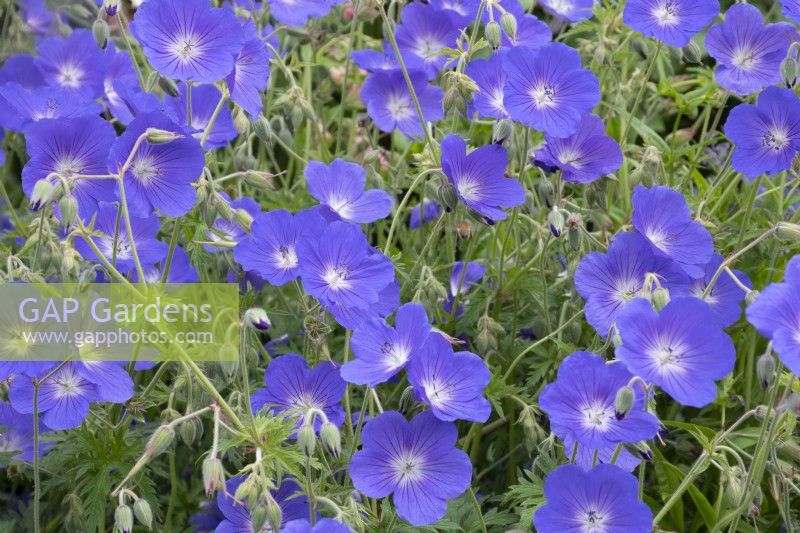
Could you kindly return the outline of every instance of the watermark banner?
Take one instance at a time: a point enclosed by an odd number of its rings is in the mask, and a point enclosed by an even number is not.
[[[220,283],[164,284],[159,285],[46,283],[39,284],[12,283],[0,285],[0,361],[53,361],[76,360],[103,361],[159,361],[189,359],[197,361],[233,361],[238,357],[239,337],[239,293],[237,284]]]

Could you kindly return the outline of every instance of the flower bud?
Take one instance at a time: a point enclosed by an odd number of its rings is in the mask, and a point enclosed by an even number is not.
[[[409,387],[411,386],[405,388],[401,394],[399,402],[399,409],[401,413],[407,413],[414,406],[415,402],[413,395],[413,387]]]
[[[279,531],[283,520],[283,514],[280,506],[271,495],[268,495],[266,503],[266,517],[272,531]]]
[[[536,186],[537,195],[539,196],[540,201],[545,207],[550,208],[553,206],[555,198],[555,189],[551,182],[543,176],[538,182]]]
[[[154,457],[166,451],[172,443],[175,435],[174,430],[171,425],[162,425],[157,428],[144,447],[144,455],[148,457]]]
[[[61,222],[63,226],[67,227],[74,221],[77,214],[78,206],[77,200],[73,195],[68,193],[63,196],[59,202],[59,210],[61,218]]]
[[[151,144],[166,144],[183,137],[183,135],[175,132],[153,128],[148,128],[145,132],[147,142]]]
[[[615,400],[615,416],[617,420],[623,420],[624,418],[631,410],[634,398],[634,393],[633,389],[630,385],[626,385],[618,390]]]
[[[338,428],[332,423],[328,421],[322,424],[319,435],[322,445],[329,453],[335,457],[339,456],[341,452],[341,437]]]
[[[744,491],[740,473],[740,468],[735,466],[726,474],[725,479],[724,495],[728,504],[732,507],[737,507],[740,503],[742,499]]]
[[[253,222],[253,218],[246,210],[242,209],[235,209],[233,214],[236,224],[249,233]]]
[[[504,33],[512,40],[516,38],[517,30],[517,21],[514,15],[507,11],[501,16],[501,25]]]
[[[35,183],[33,191],[31,195],[30,206],[32,211],[38,211],[50,202],[54,195],[54,187],[48,179],[40,179]]]
[[[232,115],[234,126],[238,133],[244,135],[249,131],[250,125],[250,121],[245,111],[238,107],[236,107],[233,112]]]
[[[766,390],[771,386],[775,378],[776,364],[775,359],[771,351],[767,351],[758,358],[757,363],[757,375],[762,388]]]
[[[225,487],[225,480],[224,469],[221,461],[217,456],[209,454],[204,460],[202,464],[202,475],[205,492],[208,497],[212,496],[215,492]]]
[[[443,180],[440,185],[437,191],[437,198],[440,204],[444,207],[446,212],[452,212],[458,204],[458,197],[454,185],[448,180]]]
[[[793,58],[791,52],[782,62],[780,66],[781,75],[784,82],[788,88],[792,88],[796,82],[798,74],[798,66],[797,61]]]
[[[470,238],[472,234],[472,227],[469,221],[461,221],[457,224],[456,228],[458,235],[461,239],[465,240]]]
[[[495,144],[502,144],[506,140],[512,136],[514,130],[513,121],[510,119],[503,119],[495,122],[493,126],[492,142]]]
[[[203,426],[201,421],[196,418],[191,418],[181,424],[179,430],[181,438],[186,445],[190,446],[202,436],[203,432]]]
[[[158,80],[158,85],[168,96],[176,97],[180,94],[176,83],[171,79],[161,76],[160,76]]]
[[[471,207],[466,208],[468,216],[476,222],[484,224],[491,226],[495,224],[495,221],[492,219],[483,215]]]
[[[244,321],[245,325],[253,329],[261,331],[267,330],[271,327],[271,323],[265,310],[261,308],[255,308],[255,307],[247,310],[244,315]]]
[[[92,33],[96,43],[100,49],[106,49],[110,33],[109,27],[107,23],[99,18],[95,20],[92,26]]]
[[[800,225],[784,222],[780,222],[776,225],[777,229],[777,234],[779,237],[792,239],[793,240],[798,240],[800,237]]]
[[[272,127],[269,121],[265,117],[261,116],[253,123],[253,128],[254,132],[259,139],[266,144],[271,146],[273,143],[273,134]]]
[[[116,509],[114,514],[115,524],[115,528],[122,533],[130,533],[133,528],[133,521],[134,519],[133,512],[129,506],[125,505],[119,505]]]
[[[659,311],[661,310],[669,303],[670,299],[669,291],[662,287],[658,287],[651,292],[650,297],[651,302],[656,310]]]
[[[500,47],[501,41],[501,28],[499,24],[495,21],[491,21],[485,25],[485,37],[487,41],[495,50]]]
[[[552,235],[556,238],[560,237],[564,229],[565,220],[564,219],[564,214],[559,210],[557,206],[554,206],[548,215],[547,219],[549,224]]]
[[[683,47],[681,51],[682,55],[682,59],[685,63],[692,64],[697,64],[701,62],[702,58],[702,53],[700,48],[694,41],[690,41],[687,45]]]
[[[264,502],[258,502],[252,509],[250,512],[252,531],[263,531],[264,526],[267,521],[267,508]]]
[[[245,182],[251,186],[263,189],[273,189],[271,181],[276,175],[268,172],[252,170],[247,170],[245,176]]]
[[[133,505],[133,512],[136,519],[144,526],[149,529],[151,529],[153,514],[149,503],[143,498],[138,498]]]
[[[302,452],[308,456],[313,456],[316,445],[316,436],[314,428],[311,424],[304,424],[297,430],[297,442]]]

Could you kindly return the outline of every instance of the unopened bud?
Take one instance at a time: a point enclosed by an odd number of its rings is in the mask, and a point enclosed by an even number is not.
[[[271,181],[275,176],[274,174],[262,171],[248,170],[245,175],[245,183],[254,187],[265,189],[271,188]]]
[[[555,197],[555,189],[552,183],[548,179],[543,177],[539,181],[536,186],[537,195],[538,195],[541,203],[549,209],[553,206]]]
[[[623,420],[630,411],[632,407],[634,398],[634,393],[633,389],[630,385],[626,385],[618,390],[615,400],[615,416],[617,420]]]
[[[504,33],[512,40],[516,38],[517,30],[517,21],[514,15],[507,11],[501,16],[501,25]]]
[[[755,290],[751,290],[746,293],[745,297],[745,301],[746,305],[749,305],[753,303],[756,299],[760,293],[759,291]]]
[[[452,212],[458,204],[458,196],[454,186],[449,180],[443,180],[437,191],[437,198],[440,204],[444,207],[446,212]]]
[[[225,487],[225,480],[224,469],[221,461],[217,456],[209,454],[204,460],[202,464],[202,473],[203,483],[206,495],[210,497],[216,492]]]
[[[551,233],[555,238],[559,238],[564,230],[565,220],[564,214],[559,210],[557,206],[554,206],[548,215],[547,219],[549,224]]]
[[[265,117],[261,116],[254,122],[253,126],[254,132],[259,139],[263,142],[271,146],[273,142],[273,133],[271,125],[269,121]]]
[[[326,422],[321,425],[319,436],[322,445],[329,453],[335,457],[339,456],[341,452],[341,437],[338,429],[332,422]]]
[[[244,321],[245,325],[253,329],[261,331],[268,330],[271,326],[271,322],[265,310],[261,308],[255,308],[255,307],[247,310],[244,315]]]
[[[785,58],[781,64],[780,69],[783,81],[787,86],[788,88],[792,88],[796,82],[798,74],[798,65],[791,52],[790,52],[789,56]]]
[[[694,41],[690,41],[687,45],[682,48],[682,59],[685,63],[692,64],[697,64],[701,62],[702,58],[702,53],[700,48]]]
[[[491,226],[495,224],[494,220],[480,213],[476,210],[470,207],[466,208],[468,214],[470,218],[474,220],[475,222],[485,224]]]
[[[512,136],[514,129],[513,123],[511,119],[504,119],[494,122],[493,129],[492,142],[495,144],[502,144],[506,140]]]
[[[670,299],[669,291],[662,287],[658,287],[653,290],[650,295],[650,299],[652,304],[657,311],[661,310],[669,303]]]
[[[158,80],[158,85],[168,96],[176,97],[180,94],[176,83],[171,79],[161,76]]]
[[[457,224],[456,228],[458,235],[461,239],[465,240],[470,238],[472,234],[472,228],[471,224],[467,221],[462,221]]]
[[[38,211],[50,202],[54,195],[54,187],[48,179],[41,179],[35,183],[33,191],[31,195],[30,206],[32,211]]]
[[[175,132],[153,128],[147,128],[145,133],[147,142],[151,144],[166,144],[183,137],[183,135]]]
[[[495,50],[500,47],[501,41],[501,28],[499,24],[495,21],[491,21],[485,25],[485,37],[487,41]]]
[[[203,432],[203,426],[201,421],[196,418],[191,418],[181,424],[179,430],[181,438],[186,445],[190,446],[202,436]]]
[[[143,498],[138,498],[133,505],[133,513],[138,522],[140,523],[148,529],[151,529],[153,514],[149,503]]]
[[[249,130],[250,126],[250,122],[245,111],[238,107],[236,107],[233,112],[232,115],[234,126],[239,134],[245,135]]]
[[[413,387],[406,387],[401,394],[399,402],[399,410],[403,413],[407,413],[414,406],[415,402],[413,395]]]
[[[757,363],[757,375],[762,388],[766,390],[771,386],[775,378],[776,364],[775,359],[771,351],[767,351],[758,358]]]
[[[316,446],[316,434],[314,428],[311,424],[303,424],[297,431],[297,442],[302,452],[308,456],[313,456]]]
[[[65,194],[58,203],[62,226],[68,227],[75,219],[78,209],[78,204],[76,198],[71,194]]]
[[[95,20],[92,26],[92,33],[96,43],[101,49],[106,49],[110,33],[109,27],[107,23],[99,18]]]
[[[725,481],[724,494],[728,504],[732,507],[738,507],[741,501],[743,494],[743,487],[739,466],[732,468],[730,472],[725,476]]]
[[[133,521],[134,519],[133,512],[129,506],[125,505],[119,505],[116,509],[114,514],[115,520],[115,528],[122,533],[130,533],[133,528]]]
[[[162,425],[157,428],[144,447],[144,455],[150,457],[156,456],[166,451],[172,443],[175,435],[174,430],[171,425]]]
[[[250,512],[251,523],[252,531],[263,531],[267,520],[267,505],[263,502],[258,502],[252,509]]]
[[[234,209],[234,219],[237,225],[249,233],[253,222],[253,218],[246,210],[242,209]]]
[[[272,531],[279,531],[283,520],[283,513],[280,506],[271,495],[269,495],[266,504],[266,516]]]
[[[788,238],[794,240],[798,240],[800,237],[800,225],[784,222],[779,222],[776,227],[777,227],[777,234],[779,237]]]

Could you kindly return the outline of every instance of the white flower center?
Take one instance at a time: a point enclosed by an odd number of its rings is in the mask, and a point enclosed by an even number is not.
[[[34,112],[32,117],[34,121],[40,121],[38,120],[53,118],[57,116],[58,104],[56,100],[52,98],[48,98],[45,103],[44,107]]]
[[[424,472],[422,459],[411,452],[407,451],[401,451],[399,456],[394,459],[394,467],[396,474],[396,478],[398,483],[406,484],[418,480],[423,477]]]
[[[132,172],[139,182],[146,184],[153,180],[155,178],[161,175],[160,171],[154,164],[152,158],[145,156],[137,159],[132,166]]]
[[[172,51],[178,58],[181,62],[188,62],[196,57],[200,50],[199,45],[199,39],[193,35],[188,35],[178,38],[172,45]]]
[[[671,371],[682,370],[681,361],[683,357],[683,350],[682,346],[673,344],[668,340],[661,340],[655,348],[651,351],[650,355],[660,371]]]
[[[757,57],[753,50],[749,48],[739,48],[734,52],[732,61],[735,66],[746,71],[752,69],[756,65]]]
[[[584,524],[583,525],[582,533],[604,533],[608,531],[605,525],[606,517],[601,514],[601,511],[593,510],[593,509],[585,512],[583,519]]]
[[[72,154],[68,154],[55,165],[55,173],[63,177],[68,178],[72,177],[74,175],[80,174],[83,167],[83,163],[81,159],[76,157]]]
[[[281,245],[274,253],[273,256],[279,268],[286,270],[294,269],[298,264],[298,259],[294,247],[285,245]]]
[[[385,360],[391,368],[398,368],[405,364],[410,356],[410,352],[408,348],[402,345],[386,342],[381,346],[381,352],[386,356]]]
[[[570,165],[576,169],[580,169],[583,165],[581,159],[583,154],[578,150],[572,147],[565,147],[558,157],[559,163],[566,165]]]
[[[534,105],[538,108],[554,107],[555,103],[556,91],[555,87],[544,82],[541,82],[533,88],[530,94],[534,102]]]
[[[416,54],[426,59],[432,59],[441,49],[443,45],[434,36],[424,36],[426,37],[421,37],[416,41],[414,50]]]
[[[412,106],[410,100],[407,96],[403,95],[391,94],[386,104],[387,108],[392,117],[396,120],[399,120],[407,118],[413,114]]]
[[[504,104],[504,95],[502,87],[497,87],[492,94],[490,98],[490,105],[495,109],[505,114],[506,110]]]
[[[328,285],[330,289],[335,291],[351,288],[351,282],[347,279],[349,274],[349,269],[343,265],[339,265],[337,266],[329,266],[323,276],[323,278]]]
[[[423,386],[427,398],[432,406],[439,407],[451,400],[453,386],[450,384],[433,380],[423,382]]]
[[[83,70],[76,65],[72,64],[64,64],[59,70],[57,78],[60,85],[67,87],[76,88],[80,86],[80,81],[83,75]]]
[[[652,11],[652,15],[661,26],[674,26],[678,24],[679,20],[678,12],[679,8],[673,0],[667,0],[659,3]]]
[[[457,182],[457,188],[460,195],[463,198],[470,201],[476,201],[480,196],[480,185],[477,180],[467,179],[462,179]]]
[[[614,410],[609,406],[595,401],[594,403],[585,405],[583,408],[584,420],[584,427],[601,430],[605,430],[614,415]]]
[[[81,381],[80,377],[69,371],[65,371],[53,378],[53,383],[56,395],[61,398],[73,396],[78,396],[82,392]]]
[[[785,148],[789,141],[788,132],[774,128],[762,136],[762,142],[765,147],[770,148],[776,151],[779,151]]]

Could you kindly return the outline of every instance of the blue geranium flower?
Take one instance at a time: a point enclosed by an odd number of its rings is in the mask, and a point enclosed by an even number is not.
[[[366,174],[360,165],[339,159],[335,159],[329,166],[317,161],[310,161],[306,167],[304,174],[308,184],[309,193],[342,220],[354,223],[369,223],[384,218],[389,214],[393,202],[391,196],[384,191],[377,189],[364,190],[366,183]]]
[[[628,0],[623,13],[623,21],[630,27],[646,36],[651,37],[675,47],[682,47],[688,44],[691,38],[708,26],[718,14],[720,9],[718,0]]]
[[[397,129],[408,137],[419,137],[425,134],[403,73],[399,69],[386,72],[376,72],[368,76],[364,82],[361,91],[361,98],[365,102],[369,116],[381,131],[391,132]],[[443,91],[438,87],[428,84],[424,72],[416,70],[408,73],[420,104],[423,117],[426,122],[437,121],[444,117],[443,100]]]

